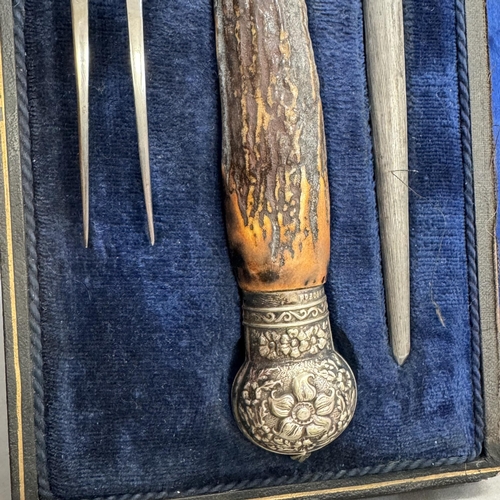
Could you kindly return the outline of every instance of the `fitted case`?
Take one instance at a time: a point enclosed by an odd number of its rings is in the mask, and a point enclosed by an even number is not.
[[[499,472],[498,351],[496,244],[495,235],[496,193],[492,147],[485,4],[477,0],[404,1],[411,195],[412,354],[401,369],[391,356],[385,319],[364,54],[361,0],[308,0],[309,26],[317,63],[324,109],[331,199],[332,258],[326,287],[336,347],[354,369],[359,389],[359,404],[353,423],[338,440],[302,464],[264,451],[247,442],[238,430],[230,410],[230,386],[242,359],[239,295],[226,248],[220,176],[220,115],[211,0],[144,2],[150,142],[157,245],[148,247],[139,168],[124,3],[103,0],[90,3],[91,71],[91,246],[82,248],[76,104],[69,2],[33,0],[1,4],[1,27],[3,87],[1,225],[0,231],[9,447],[12,498],[209,498],[348,498],[477,480]]]

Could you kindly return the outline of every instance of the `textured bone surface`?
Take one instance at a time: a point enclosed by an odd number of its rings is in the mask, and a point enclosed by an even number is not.
[[[308,287],[324,283],[329,256],[329,204],[323,119],[316,68],[307,26],[307,14],[304,0],[278,1],[215,0],[217,44],[223,118],[223,149],[222,166],[226,192],[226,210],[229,241],[240,286],[245,290],[266,291]]]

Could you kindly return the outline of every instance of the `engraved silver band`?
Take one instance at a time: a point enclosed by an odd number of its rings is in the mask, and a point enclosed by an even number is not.
[[[329,319],[329,312],[324,287],[320,286],[310,289],[283,292],[263,293],[244,293],[243,302],[243,323],[249,348],[249,354],[252,358],[266,360],[288,360],[293,361],[316,355],[324,350],[333,349]]]
[[[243,325],[257,328],[267,328],[271,326],[275,328],[285,328],[289,326],[300,326],[308,324],[313,321],[320,321],[328,316],[328,306],[323,286],[307,290],[266,293],[244,293],[243,308]]]

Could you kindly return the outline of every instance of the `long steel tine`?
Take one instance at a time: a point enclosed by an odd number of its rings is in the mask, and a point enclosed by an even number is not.
[[[127,0],[127,12],[129,33],[130,51],[134,93],[139,149],[139,154],[146,210],[150,243],[154,245],[155,239],[151,187],[148,132],[146,92],[145,63],[143,25],[142,0]]]
[[[83,218],[84,245],[88,248],[89,236],[89,109],[88,105],[89,99],[89,49],[88,26],[88,0],[71,0],[74,52],[76,73],[78,108],[79,144],[81,187]]]

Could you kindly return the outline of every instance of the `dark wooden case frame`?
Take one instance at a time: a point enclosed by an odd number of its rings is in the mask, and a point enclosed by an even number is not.
[[[495,229],[496,225],[497,199],[491,114],[487,26],[485,0],[466,0],[467,35],[474,173],[474,180],[482,349],[483,390],[485,410],[485,438],[482,456],[475,461],[459,465],[353,477],[337,480],[230,492],[189,498],[198,499],[244,500],[254,498],[273,500],[298,499],[337,499],[356,498],[471,482],[496,475],[500,470],[500,363],[497,250]],[[35,500],[39,498],[38,490],[32,380],[31,345],[29,314],[28,275],[29,258],[26,253],[19,127],[19,106],[17,90],[12,0],[0,0],[0,262],[3,315],[3,338],[5,358],[2,354],[2,337],[0,333],[0,482],[0,498],[7,500]],[[10,485],[5,482],[2,471],[10,471]]]

